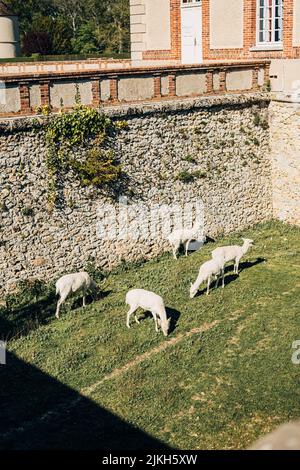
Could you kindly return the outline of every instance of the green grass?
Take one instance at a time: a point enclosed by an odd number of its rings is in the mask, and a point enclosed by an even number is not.
[[[300,229],[273,222],[269,222],[220,240],[218,244],[239,242],[241,236],[255,239],[255,247],[245,256],[243,268],[238,278],[233,277],[231,269],[227,273],[227,284],[224,290],[220,288],[212,291],[210,296],[201,295],[189,300],[189,283],[195,280],[200,264],[209,258],[215,244],[208,244],[200,251],[174,261],[169,254],[135,267],[112,274],[106,279],[103,288],[109,295],[84,309],[64,311],[60,322],[53,318],[25,336],[9,341],[9,351],[23,363],[32,366],[78,393],[83,393],[97,406],[110,412],[169,446],[184,449],[236,449],[247,448],[262,434],[267,433],[281,423],[299,417],[300,381],[300,366],[292,365],[292,342],[300,338],[299,296],[300,292]],[[44,401],[37,393],[38,385],[32,382],[32,387],[22,391],[22,375],[7,372],[8,366],[0,368],[1,377],[0,404],[6,401],[5,412],[11,428],[36,418],[56,406],[58,398],[44,390]],[[153,322],[149,317],[129,330],[125,326],[127,307],[124,302],[126,292],[133,287],[153,290],[164,298],[166,304],[177,319],[176,327],[167,340],[160,334],[156,335]],[[217,324],[206,331],[181,338],[161,352],[150,354],[148,358],[87,391],[86,389],[145,352],[150,352],[159,345],[217,319]],[[12,433],[9,446],[19,448],[51,446],[48,440]],[[58,419],[61,433],[68,425],[65,419]],[[8,391],[14,390],[17,398],[8,400]],[[75,442],[64,445],[71,447]]]

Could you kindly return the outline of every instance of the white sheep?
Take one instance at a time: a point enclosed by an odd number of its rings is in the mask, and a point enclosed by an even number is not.
[[[56,314],[56,318],[59,318],[60,307],[66,300],[70,295],[77,292],[82,291],[83,295],[83,307],[87,306],[86,305],[86,295],[88,290],[92,290],[95,294],[97,291],[97,286],[94,281],[90,278],[89,274],[85,272],[81,272],[77,273],[62,276],[56,283],[56,294],[60,296],[57,305]]]
[[[182,243],[185,248],[185,255],[186,257],[188,252],[191,241],[196,240],[200,242],[200,246],[204,244],[206,240],[206,237],[202,235],[199,236],[200,228],[194,228],[190,229],[179,229],[174,231],[168,236],[168,240],[171,245],[173,252],[174,259],[178,259],[176,254]]]
[[[222,274],[222,286],[224,289],[224,261],[220,258],[212,259],[204,263],[200,268],[198,276],[194,284],[191,284],[190,291],[190,298],[194,298],[200,286],[203,282],[207,281],[207,295],[209,294],[209,290],[211,282],[211,278],[213,277],[217,280],[216,287],[217,289],[219,281],[219,278]]]
[[[224,265],[230,261],[234,261],[234,273],[238,275],[239,268],[239,264],[241,259],[248,251],[253,244],[253,240],[249,239],[242,239],[244,243],[242,246],[236,245],[220,247],[215,249],[212,253],[213,259],[222,258],[224,261]]]
[[[127,315],[127,320],[126,324],[129,329],[130,327],[130,317],[139,307],[143,309],[152,313],[155,322],[155,326],[156,332],[159,332],[159,325],[165,337],[168,335],[170,324],[170,319],[167,319],[167,316],[165,308],[163,299],[161,297],[150,291],[145,290],[141,289],[133,289],[127,293],[126,298],[126,303],[131,307]],[[138,319],[137,314],[135,314],[135,319],[138,324],[140,323]]]

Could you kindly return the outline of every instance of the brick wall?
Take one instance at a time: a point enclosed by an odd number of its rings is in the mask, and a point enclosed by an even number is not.
[[[143,60],[181,60],[181,0],[170,0],[170,8],[171,30],[171,50],[163,50],[147,51],[143,52]]]
[[[266,58],[270,59],[281,58],[300,58],[300,47],[293,47],[293,0],[284,0],[284,26],[283,51],[250,51],[256,44],[256,0],[244,0],[244,44],[242,48],[234,49],[210,49],[210,0],[202,0],[202,18],[203,26],[202,30],[203,58],[204,61],[217,60],[238,60]],[[144,51],[142,56],[144,60],[181,60],[181,0],[170,0],[170,7],[171,29],[171,50]]]

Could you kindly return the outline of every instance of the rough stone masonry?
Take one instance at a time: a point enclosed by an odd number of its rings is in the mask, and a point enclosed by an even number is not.
[[[126,192],[129,203],[173,204],[175,200],[181,204],[198,199],[203,199],[205,211],[205,233],[213,237],[244,228],[272,217],[272,192],[269,144],[268,114],[269,98],[267,94],[239,94],[218,97],[202,98],[108,108],[104,111],[113,119],[128,121],[128,128],[117,135],[113,144],[127,178]],[[42,117],[39,124],[30,118],[19,118],[0,122],[0,218],[1,222],[0,245],[0,294],[13,290],[19,280],[36,278],[44,280],[56,279],[59,275],[82,269],[92,260],[98,266],[110,268],[125,260],[153,257],[169,249],[167,241],[159,236],[154,240],[141,237],[137,240],[105,240],[98,237],[97,224],[101,210],[105,204],[119,204],[104,191],[81,187],[78,181],[69,175],[65,179],[63,188],[64,206],[52,212],[48,210],[47,199],[48,178],[46,164],[46,150]],[[194,174],[192,181],[186,183],[181,175]]]
[[[271,128],[270,137],[270,148],[272,160],[273,207],[274,217],[286,222],[297,225],[300,225],[300,122],[300,103],[282,102],[273,100],[270,105],[269,110]]]

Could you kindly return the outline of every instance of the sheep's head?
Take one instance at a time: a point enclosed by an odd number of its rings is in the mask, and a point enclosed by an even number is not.
[[[242,238],[243,241],[245,245],[249,246],[247,247],[252,247],[254,243],[255,242],[251,239],[246,239]]]
[[[196,288],[195,287],[192,283],[190,289],[190,298],[194,298],[196,296],[198,289]]]
[[[170,326],[171,319],[169,317],[169,319],[163,322],[161,322],[161,328],[164,335],[164,336],[168,336],[168,334]]]
[[[90,291],[94,300],[98,300],[98,299],[100,296],[101,291],[98,285],[93,281],[92,280],[90,287],[89,286],[89,291]]]

